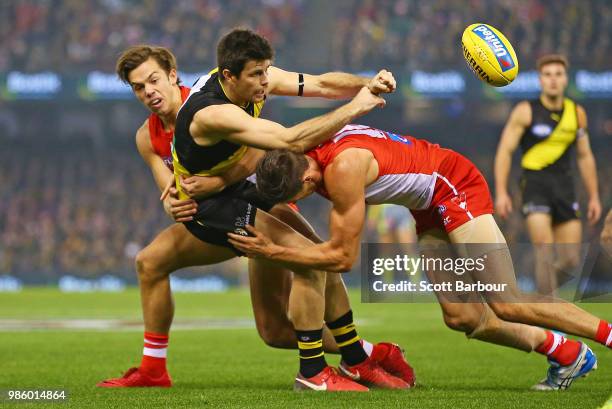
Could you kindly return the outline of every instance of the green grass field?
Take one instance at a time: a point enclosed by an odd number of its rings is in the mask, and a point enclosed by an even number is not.
[[[118,375],[129,367],[139,362],[142,346],[139,297],[137,289],[120,293],[62,294],[52,289],[29,289],[20,293],[0,293],[0,389],[68,389],[68,403],[19,403],[12,406],[20,408],[64,407],[69,408],[103,407],[108,408],[252,407],[279,408],[295,407],[308,408],[340,407],[455,408],[601,408],[612,394],[612,352],[593,342],[589,343],[599,358],[599,369],[587,378],[575,382],[569,391],[548,393],[532,392],[529,387],[544,376],[547,365],[544,357],[467,340],[464,335],[445,329],[437,304],[361,304],[356,293],[352,297],[361,336],[371,341],[390,340],[401,343],[417,373],[418,387],[407,392],[373,391],[367,394],[334,394],[296,393],[291,390],[297,367],[296,351],[270,349],[261,342],[250,321],[252,314],[247,291],[234,291],[222,294],[176,294],[176,323],[198,324],[198,329],[178,329],[172,332],[169,353],[169,368],[176,385],[169,390],[108,390],[96,388],[95,383],[107,377]],[[87,319],[118,319],[133,322],[131,326],[110,329],[35,329],[3,330],[12,320],[34,320]],[[584,308],[610,319],[612,311],[611,304],[585,304]],[[330,355],[327,361],[335,366],[340,358]],[[219,328],[224,322],[229,328]],[[11,406],[3,401],[1,407]]]

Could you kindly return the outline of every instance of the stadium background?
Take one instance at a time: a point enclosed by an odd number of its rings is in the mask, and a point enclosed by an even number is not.
[[[567,54],[572,64],[568,94],[584,105],[589,116],[590,136],[597,161],[604,212],[612,205],[612,143],[612,44],[612,9],[606,0],[569,1],[507,0],[484,1],[347,0],[339,1],[264,0],[148,1],[122,0],[21,0],[0,2],[0,270],[5,289],[21,284],[56,284],[61,277],[92,278],[108,275],[135,284],[133,257],[169,222],[157,200],[157,191],[147,168],[136,152],[133,135],[148,114],[113,73],[115,59],[126,46],[139,43],[164,44],[176,53],[183,83],[188,84],[214,66],[216,40],[234,26],[248,26],[267,36],[276,49],[276,64],[286,69],[316,73],[334,70],[368,74],[384,67],[392,70],[399,82],[398,92],[388,97],[388,106],[359,120],[365,123],[435,141],[469,156],[492,183],[492,163],[497,141],[510,109],[519,99],[537,96],[538,87],[534,64],[538,55],[553,51]],[[479,20],[500,28],[515,45],[522,70],[514,85],[496,90],[479,83],[466,68],[460,50],[460,35],[465,25]],[[288,125],[331,109],[330,102],[291,98],[270,98],[263,115]],[[182,274],[192,278],[204,271],[221,276],[222,281],[205,278],[204,288],[244,281],[244,260]],[[301,204],[303,212],[322,234],[326,234],[325,202],[317,198]],[[501,227],[511,242],[527,242],[521,219],[518,212]],[[109,278],[100,285],[111,288],[122,283]],[[586,228],[586,240],[594,238],[598,230]],[[516,207],[520,204],[516,183],[517,177],[513,178]],[[79,289],[79,281],[69,280],[62,283]]]
[[[359,121],[451,146],[475,162],[492,183],[492,160],[501,129],[512,107],[519,99],[534,97],[538,91],[534,62],[538,55],[552,51],[567,53],[572,64],[569,91],[588,111],[592,146],[597,160],[604,212],[612,206],[612,56],[612,7],[607,0],[431,0],[141,0],[9,0],[0,4],[0,393],[9,388],[68,388],[70,407],[298,407],[397,407],[596,408],[610,398],[612,356],[603,347],[590,343],[599,357],[600,371],[561,394],[532,394],[527,389],[542,377],[547,367],[543,358],[464,339],[462,334],[445,329],[437,304],[362,304],[355,289],[351,295],[361,334],[372,341],[391,340],[403,345],[417,373],[419,387],[409,392],[374,391],[366,396],[297,395],[289,390],[296,367],[295,351],[281,351],[265,346],[254,329],[245,283],[246,261],[180,272],[172,290],[220,290],[229,285],[242,285],[217,294],[177,293],[169,367],[176,384],[170,391],[137,390],[114,393],[93,388],[95,383],[137,362],[142,349],[142,322],[138,291],[79,293],[91,289],[117,290],[136,282],[132,257],[171,221],[162,211],[150,173],[136,152],[133,134],[148,115],[127,89],[114,78],[113,65],[120,51],[134,43],[153,43],[168,46],[176,53],[184,84],[213,67],[216,39],[235,26],[248,26],[268,36],[277,51],[276,64],[286,69],[317,73],[338,69],[356,73],[373,73],[380,68],[392,69],[400,85],[386,106]],[[462,28],[476,21],[488,22],[506,34],[517,51],[522,71],[513,85],[500,90],[484,86],[467,70],[459,49]],[[330,109],[328,102],[294,98],[271,98],[264,115],[288,125]],[[315,197],[299,205],[321,234],[326,235],[325,201]],[[518,212],[501,227],[511,243],[527,241]],[[581,304],[596,315],[610,316],[610,304]],[[585,240],[595,240],[602,224],[585,230]],[[346,276],[355,285],[360,280],[356,271]],[[38,402],[17,407],[46,407]],[[58,292],[56,284],[72,293]],[[513,192],[517,193],[515,167]]]

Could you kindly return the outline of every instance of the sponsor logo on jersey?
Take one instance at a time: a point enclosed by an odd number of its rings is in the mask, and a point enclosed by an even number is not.
[[[407,145],[411,145],[412,143],[410,140],[397,134],[393,133],[385,132],[388,138],[394,141],[400,142],[405,144]]]
[[[503,72],[507,71],[515,67],[515,64],[507,48],[501,39],[491,30],[485,25],[480,25],[471,30],[477,35],[486,42],[489,47],[493,52]]]
[[[437,209],[439,214],[441,214],[441,215],[445,213],[447,209],[445,205],[439,205]]]
[[[539,123],[540,124],[535,124],[531,127],[531,131],[535,136],[540,138],[544,138],[548,136],[552,133],[552,128],[551,126],[547,124]]]

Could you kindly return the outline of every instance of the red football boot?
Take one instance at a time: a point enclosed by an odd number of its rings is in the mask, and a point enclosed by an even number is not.
[[[294,390],[299,391],[306,391],[310,390],[317,391],[341,391],[364,392],[370,391],[368,388],[340,375],[334,368],[328,366],[318,374],[310,378],[304,378],[299,372],[295,380]]]
[[[374,347],[371,355],[371,359],[378,363],[385,371],[403,380],[412,387],[416,384],[415,374],[413,369],[406,360],[403,351],[399,345],[392,343],[382,342],[374,345]]]
[[[122,377],[105,380],[97,384],[97,386],[106,388],[137,387],[172,387],[172,380],[167,372],[160,376],[155,378],[139,370],[139,368],[133,367],[128,370]]]
[[[339,367],[341,373],[353,381],[372,387],[384,389],[407,389],[411,386],[403,380],[386,372],[379,364],[370,358],[369,358],[359,364],[351,366],[342,361]]]

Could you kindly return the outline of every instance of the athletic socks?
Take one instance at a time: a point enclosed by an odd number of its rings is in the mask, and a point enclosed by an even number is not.
[[[603,320],[601,320],[599,324],[598,330],[595,339],[598,342],[608,347],[608,348],[612,348],[612,324],[609,323]]]
[[[569,365],[575,361],[580,351],[581,347],[580,342],[574,340],[568,339],[561,335],[547,330],[546,333],[547,338],[536,350],[537,352],[545,355],[557,362],[563,366]]]
[[[327,365],[324,355],[323,349],[322,332],[322,328],[317,330],[306,330],[308,331],[295,330],[298,343],[300,362],[300,374],[306,378],[310,378],[321,372]]]
[[[366,356],[371,356],[373,352],[374,348],[374,345],[364,339],[360,339],[362,340],[360,341],[365,353],[368,355]]]
[[[330,330],[340,350],[343,361],[350,366],[356,365],[365,361],[368,357],[357,333],[353,321],[352,309],[345,314],[336,320],[327,323],[327,326]]]
[[[140,367],[141,370],[152,377],[158,377],[166,372],[166,361],[168,342],[169,339],[168,334],[157,334],[146,332],[144,334],[144,342],[143,355]]]

